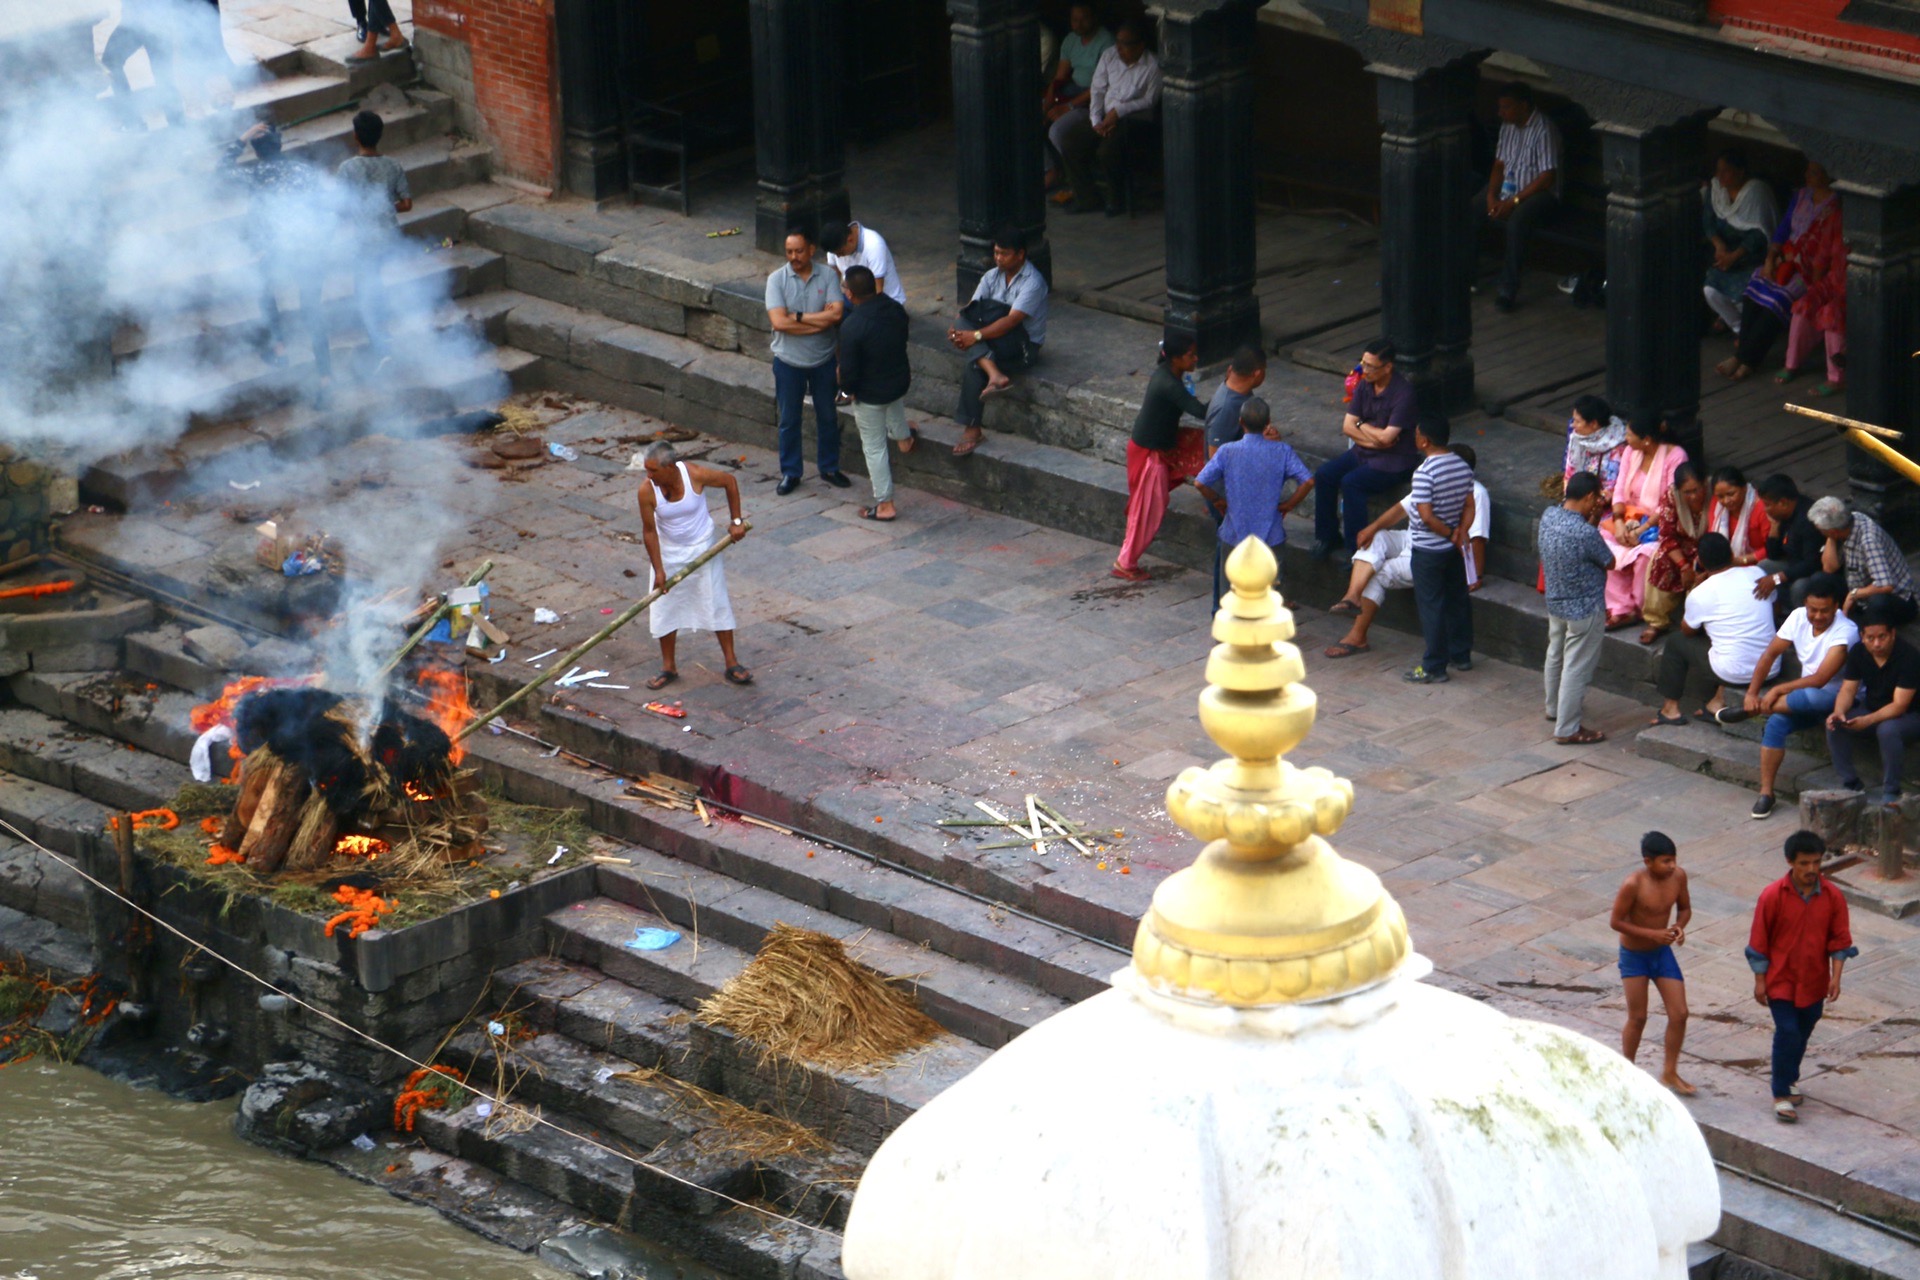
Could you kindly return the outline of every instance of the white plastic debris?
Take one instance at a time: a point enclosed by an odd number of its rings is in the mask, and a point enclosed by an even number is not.
[[[550,866],[555,864],[569,852],[568,846],[557,844],[553,854],[548,860],[546,864]]]
[[[230,480],[228,483],[230,488],[242,492],[246,492],[259,488],[262,482],[258,480],[256,480],[245,483]]]
[[[489,664],[497,664],[505,659],[507,655],[507,650],[503,648],[498,655],[488,659]]]
[[[550,649],[534,655],[524,661],[530,664],[536,663],[557,653],[557,648],[550,648]]]
[[[579,667],[575,667],[564,676],[554,682],[558,687],[571,688],[587,681],[601,678],[610,675],[609,671],[602,669],[583,671]]]
[[[576,461],[579,456],[578,452],[572,448],[554,440],[548,444],[548,451],[551,456],[566,461]]]
[[[557,623],[559,619],[558,614],[552,610],[544,607],[536,607],[534,614],[534,622],[541,624]]]
[[[593,1078],[596,1083],[605,1083],[611,1080],[615,1073],[613,1068],[609,1067],[600,1067],[595,1073]]]
[[[364,1133],[352,1139],[352,1145],[357,1149],[364,1152],[370,1152],[376,1149],[376,1142]]]
[[[506,1032],[506,1028],[503,1023],[496,1021],[488,1021],[487,1028],[489,1034],[496,1036],[504,1036]]]
[[[586,687],[602,689],[623,690],[627,690],[632,687],[628,685],[592,682],[588,682]]]
[[[211,749],[215,742],[231,742],[234,733],[230,726],[220,724],[212,727],[197,738],[190,751],[190,770],[194,781],[207,784],[213,780]]]
[[[476,1115],[482,1118],[490,1116],[492,1112],[492,1103],[482,1102],[476,1105],[475,1110]]]

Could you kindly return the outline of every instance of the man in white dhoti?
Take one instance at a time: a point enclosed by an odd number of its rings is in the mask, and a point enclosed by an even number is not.
[[[729,536],[736,542],[745,535],[738,481],[730,471],[679,461],[672,445],[659,441],[634,458],[628,469],[646,472],[637,494],[650,570],[649,592],[711,547],[717,534],[704,491],[717,488],[725,492],[730,512]],[[722,556],[714,558],[659,599],[649,608],[649,628],[660,645],[663,668],[645,683],[648,690],[659,690],[677,680],[676,637],[682,629],[713,631],[725,661],[725,679],[741,686],[752,683],[751,672],[737,661],[734,645],[735,620],[729,599]]]

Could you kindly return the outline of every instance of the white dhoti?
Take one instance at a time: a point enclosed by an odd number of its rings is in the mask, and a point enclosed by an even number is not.
[[[1380,605],[1384,604],[1387,590],[1406,588],[1412,586],[1411,563],[1411,541],[1407,530],[1393,529],[1376,533],[1370,546],[1355,552],[1352,559],[1372,564],[1376,571],[1362,591],[1362,597]]]
[[[725,553],[713,559],[650,606],[648,614],[650,634],[656,638],[684,630],[716,632],[734,630],[736,626],[725,577]],[[660,553],[669,578],[706,551],[706,546],[671,547],[663,542]],[[649,565],[649,593],[657,587]]]

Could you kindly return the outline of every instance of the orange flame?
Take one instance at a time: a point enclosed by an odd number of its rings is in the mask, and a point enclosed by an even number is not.
[[[407,797],[416,802],[430,802],[436,799],[433,793],[412,782],[408,782],[403,785]]]
[[[387,842],[365,835],[350,834],[341,837],[332,851],[336,854],[373,859],[388,851],[390,847]]]
[[[468,699],[465,674],[457,671],[429,670],[421,672],[418,683],[429,699],[423,714],[452,738],[476,717]],[[464,749],[456,743],[449,753],[449,762],[458,765],[464,757]]]
[[[261,689],[308,686],[317,683],[321,677],[318,673],[298,678],[275,678],[256,676],[244,677],[225,686],[217,700],[193,708],[190,713],[190,724],[196,734],[204,733],[220,723],[233,728],[233,711],[238,702],[248,694]],[[232,753],[237,758],[240,753],[235,748]]]

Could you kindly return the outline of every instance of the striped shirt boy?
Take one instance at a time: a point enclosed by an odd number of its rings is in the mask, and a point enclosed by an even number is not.
[[[1559,186],[1558,175],[1561,145],[1557,129],[1544,112],[1535,106],[1528,120],[1522,124],[1502,124],[1498,133],[1496,156],[1503,166],[1503,190],[1495,196],[1515,194],[1523,190],[1544,172],[1556,171],[1555,194]]]
[[[1464,460],[1451,452],[1437,452],[1426,458],[1413,473],[1410,497],[1415,513],[1411,521],[1411,544],[1415,550],[1452,551],[1453,545],[1449,539],[1433,531],[1419,515],[1419,504],[1428,504],[1437,520],[1450,528],[1458,527],[1474,485],[1474,473]]]

